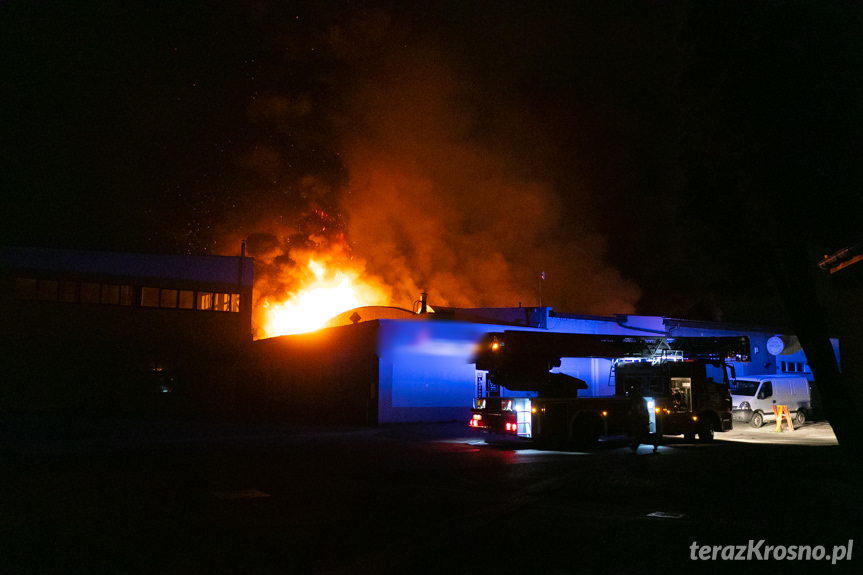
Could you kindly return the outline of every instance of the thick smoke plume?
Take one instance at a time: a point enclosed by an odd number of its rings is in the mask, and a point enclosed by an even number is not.
[[[542,157],[541,135],[533,132],[524,115],[471,89],[469,79],[461,77],[434,52],[406,50],[386,67],[364,71],[354,102],[354,124],[345,129],[345,161],[350,180],[343,202],[348,234],[357,252],[362,253],[370,269],[393,287],[396,298],[406,299],[425,289],[433,303],[464,307],[538,305],[542,289],[542,303],[574,312],[631,313],[640,291],[603,263],[604,243],[601,237],[580,231],[591,214],[576,214],[576,218],[563,218],[564,193],[583,193],[587,191],[555,189],[543,172],[550,168]],[[547,277],[540,287],[542,271]]]
[[[547,305],[563,312],[601,314],[632,313],[640,290],[604,262],[605,240],[592,231],[591,214],[573,210],[579,195],[592,193],[574,185],[563,190],[555,180],[547,142],[527,110],[506,94],[483,91],[471,84],[470,70],[456,64],[436,42],[385,12],[373,12],[346,26],[330,25],[320,46],[330,67],[324,81],[332,90],[268,94],[251,105],[250,119],[278,133],[305,133],[318,149],[305,175],[292,142],[290,154],[271,143],[254,147],[244,158],[246,167],[272,181],[293,181],[283,203],[257,206],[242,233],[248,237],[250,254],[256,258],[257,303],[298,294],[309,278],[302,261],[313,253],[352,270],[387,294],[388,304],[408,308],[424,290],[433,306],[489,307]],[[307,126],[326,126],[312,133]],[[322,155],[330,164],[321,168]],[[337,90],[339,97],[323,96]]]

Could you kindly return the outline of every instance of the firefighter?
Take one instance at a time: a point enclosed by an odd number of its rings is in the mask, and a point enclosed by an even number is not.
[[[650,418],[645,399],[638,387],[634,387],[630,390],[629,397],[630,399],[629,410],[630,432],[632,439],[630,446],[633,453],[637,452],[639,445],[644,444],[652,443],[654,454],[658,449],[658,441],[657,434],[650,434]]]

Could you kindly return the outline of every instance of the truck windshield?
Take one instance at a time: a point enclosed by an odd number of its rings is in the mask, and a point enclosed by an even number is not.
[[[754,396],[758,387],[759,382],[737,380],[733,380],[732,392],[736,395],[750,396]]]

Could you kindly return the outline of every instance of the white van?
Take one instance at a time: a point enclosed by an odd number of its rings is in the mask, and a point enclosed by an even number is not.
[[[748,375],[739,377],[731,381],[732,417],[735,421],[750,423],[751,427],[759,428],[766,422],[775,421],[773,405],[786,405],[798,424],[804,423],[811,410],[810,383],[806,378],[798,375]]]

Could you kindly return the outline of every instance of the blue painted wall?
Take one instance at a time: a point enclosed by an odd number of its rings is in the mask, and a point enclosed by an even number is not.
[[[377,347],[379,359],[379,387],[378,410],[380,423],[400,422],[467,420],[476,390],[477,373],[472,358],[475,343],[486,333],[510,329],[616,335],[659,335],[668,329],[663,318],[644,316],[588,317],[551,314],[549,308],[541,308],[538,312],[548,314],[537,322],[548,329],[438,319],[432,314],[401,320],[380,320]],[[767,353],[766,341],[775,334],[754,330],[750,332],[738,326],[724,327],[717,323],[709,329],[676,326],[671,330],[673,335],[710,336],[749,335],[753,350],[753,362],[736,366],[738,375],[757,373],[781,373],[781,361],[805,362],[805,355],[800,351],[784,356],[774,356]],[[554,370],[582,379],[588,384],[588,389],[580,393],[585,396],[608,396],[614,393],[613,381],[610,377],[611,361],[601,358],[564,358],[560,367]]]

